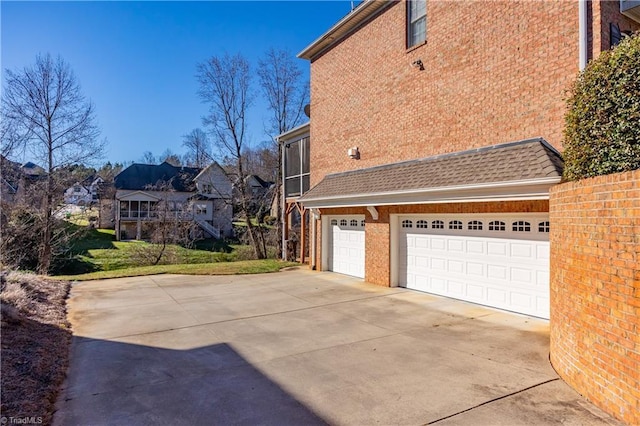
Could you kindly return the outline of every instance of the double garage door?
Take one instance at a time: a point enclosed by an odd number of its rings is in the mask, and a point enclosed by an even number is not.
[[[512,215],[462,215],[436,215],[402,216],[398,217],[399,235],[398,281],[400,286],[544,318],[549,318],[549,214]]]
[[[507,215],[501,214],[457,214],[398,216],[391,232],[396,233],[392,237],[397,243],[391,266],[396,272],[398,285],[404,287],[543,318],[549,318],[549,224],[548,213]],[[358,277],[364,278],[365,262],[365,222],[363,216],[339,216],[330,218],[329,240],[329,270]]]

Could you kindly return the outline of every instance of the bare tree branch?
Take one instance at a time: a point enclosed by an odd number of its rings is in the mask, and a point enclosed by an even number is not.
[[[46,274],[50,268],[52,251],[51,242],[53,230],[52,214],[55,208],[55,193],[58,189],[55,180],[55,169],[72,164],[96,161],[101,158],[105,142],[97,140],[101,130],[97,128],[93,104],[83,96],[74,74],[67,63],[59,57],[54,59],[48,54],[43,56],[37,56],[34,65],[18,71],[6,70],[6,81],[2,98],[2,135],[3,151],[10,146],[15,156],[17,150],[30,153],[34,160],[42,163],[47,173],[47,182],[44,194],[46,200],[43,213],[45,220],[44,230],[40,247],[38,271]]]

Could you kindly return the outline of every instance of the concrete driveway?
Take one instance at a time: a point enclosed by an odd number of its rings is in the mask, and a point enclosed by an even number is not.
[[[245,276],[188,276],[168,275],[78,283],[73,286],[69,304],[74,336],[69,374],[57,404],[54,425],[241,424],[318,424],[371,425],[375,424],[504,425],[567,424],[571,425],[612,424],[616,422],[580,397],[558,378],[548,362],[548,322],[399,288],[380,288],[350,277],[301,269],[272,274]]]

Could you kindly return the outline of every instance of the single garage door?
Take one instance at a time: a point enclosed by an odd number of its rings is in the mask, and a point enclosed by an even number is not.
[[[409,288],[543,318],[549,318],[549,223],[548,214],[508,215],[487,215],[461,214],[457,215],[436,215],[402,216],[398,217],[399,231],[399,285]]]
[[[364,216],[340,216],[330,218],[330,239],[329,270],[340,273],[358,277],[364,278],[365,247]]]

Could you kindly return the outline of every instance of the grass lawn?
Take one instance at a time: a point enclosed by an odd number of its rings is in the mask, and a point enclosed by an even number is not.
[[[225,262],[193,264],[178,264],[147,266],[128,267],[120,269],[94,272],[76,275],[71,275],[57,276],[56,279],[80,281],[115,278],[149,275],[166,274],[207,275],[225,275],[248,274],[276,272],[285,267],[299,266],[299,263],[285,262],[273,259],[266,259],[264,260],[256,260]]]
[[[250,247],[242,245],[229,245],[223,242],[210,240],[198,242],[193,250],[176,245],[168,245],[158,266],[153,264],[158,252],[158,247],[142,241],[115,241],[115,230],[93,229],[73,245],[74,258],[56,278],[70,280],[86,280],[169,273],[184,274],[221,275],[271,272],[297,264],[282,262],[274,259],[258,260],[239,260],[249,257]]]

